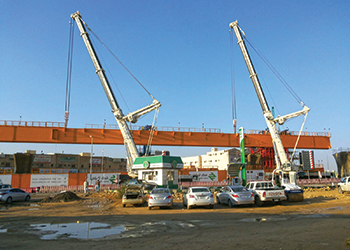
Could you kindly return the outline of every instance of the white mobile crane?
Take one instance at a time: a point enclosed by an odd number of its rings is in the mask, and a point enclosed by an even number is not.
[[[282,173],[282,177],[284,176],[284,173],[289,174],[289,182],[296,185],[296,172],[293,168],[292,164],[288,158],[284,148],[278,131],[276,127],[276,123],[282,125],[288,119],[303,115],[308,113],[310,109],[303,103],[299,103],[304,107],[301,111],[299,111],[283,116],[279,116],[274,118],[270,110],[253,65],[241,34],[241,30],[239,26],[237,21],[230,23],[229,27],[233,29],[238,41],[238,44],[241,50],[253,84],[260,103],[267,126],[270,134],[272,138],[273,145],[275,152],[276,164],[276,168],[274,172]],[[282,178],[282,183],[287,182],[286,178]]]
[[[99,78],[109,101],[111,108],[123,137],[124,138],[124,142],[128,156],[128,175],[134,178],[137,177],[137,172],[133,171],[131,166],[137,157],[141,157],[138,151],[129,128],[127,122],[136,123],[139,118],[147,113],[157,109],[161,106],[161,103],[152,96],[153,100],[152,104],[149,105],[136,111],[124,116],[123,112],[119,106],[112,90],[109,83],[105,73],[97,56],[88,34],[85,28],[85,23],[82,18],[78,11],[70,16],[76,23],[80,31],[80,34],[83,39],[91,58],[94,65]]]

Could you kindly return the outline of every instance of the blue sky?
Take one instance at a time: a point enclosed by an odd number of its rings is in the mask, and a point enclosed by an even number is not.
[[[311,110],[304,129],[309,132],[332,132],[332,148],[350,148],[349,84],[348,75],[350,69],[349,54],[350,3],[346,1],[169,1],[48,1],[41,0],[25,1],[2,1],[0,12],[0,67],[1,105],[0,120],[45,121],[64,121],[65,91],[70,15],[79,9],[84,20],[90,27],[162,105],[157,126],[202,128],[218,128],[227,133],[232,133],[231,61],[233,60],[236,89],[237,115],[238,126],[247,129],[265,129],[266,125],[244,62],[235,39],[232,53],[230,46],[229,23],[237,20],[247,36],[254,45],[269,61],[292,87]],[[77,28],[75,28],[71,98],[69,128],[81,128],[88,124],[116,124],[108,102]],[[105,50],[94,40],[104,68],[112,73],[109,78],[117,99],[125,114],[152,103],[151,99]],[[257,56],[249,49],[270,106],[274,106],[280,116],[302,109]],[[89,145],[8,144],[1,143],[0,152],[11,153],[34,149],[38,151],[75,153],[91,151]],[[124,146],[95,146],[95,155],[105,154],[114,157],[125,157]],[[166,147],[174,155],[189,156],[207,153],[208,148]],[[330,151],[316,151],[316,161],[334,168],[335,164]],[[303,118],[299,118],[287,123],[281,129],[299,130]],[[141,119],[137,125],[151,124],[153,113]]]

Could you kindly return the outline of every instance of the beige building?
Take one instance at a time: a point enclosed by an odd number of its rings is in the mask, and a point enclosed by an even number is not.
[[[86,173],[90,171],[90,162],[91,160],[90,153],[70,154],[59,154],[55,153],[49,154],[36,154],[36,151],[28,150],[24,153],[6,154],[0,154],[0,169],[12,169],[14,173],[82,173]],[[92,156],[92,166],[93,172],[125,172],[127,162],[125,158],[113,158],[106,156]]]
[[[206,168],[216,168],[219,170],[227,170],[228,165],[231,163],[238,163],[241,161],[240,154],[240,150],[233,148],[232,149],[218,150],[218,148],[212,148],[210,152],[209,152],[205,155],[198,156],[184,157],[182,159],[184,166],[184,168],[188,168],[192,167],[205,169]]]
[[[5,154],[1,153],[0,156],[0,169],[14,169],[14,156],[11,154]]]

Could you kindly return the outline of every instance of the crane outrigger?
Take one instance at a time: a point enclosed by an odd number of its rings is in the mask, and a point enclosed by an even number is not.
[[[89,53],[96,70],[96,74],[97,74],[103,87],[110,104],[111,108],[123,137],[124,138],[124,142],[128,156],[128,175],[134,178],[137,177],[137,172],[133,170],[131,166],[134,162],[136,158],[140,157],[140,156],[129,128],[127,122],[136,123],[139,118],[144,115],[154,110],[158,109],[162,104],[152,96],[153,100],[152,104],[149,105],[134,112],[129,113],[128,115],[124,115],[121,108],[120,108],[112,90],[104,70],[103,69],[92,44],[88,33],[85,28],[85,23],[82,18],[78,11],[70,16],[76,23],[80,31],[80,34],[84,42]]]
[[[289,180],[282,178],[282,183],[287,182],[294,184],[296,184],[296,172],[291,162],[288,158],[282,143],[279,133],[277,129],[276,124],[277,123],[281,125],[287,120],[291,118],[297,117],[308,113],[310,109],[303,103],[301,102],[303,109],[299,111],[283,116],[279,116],[274,118],[272,113],[269,108],[268,104],[256,73],[242,36],[240,27],[238,25],[238,21],[230,23],[229,27],[234,30],[239,46],[243,56],[251,78],[253,84],[260,103],[267,126],[272,139],[273,144],[275,152],[276,164],[276,168],[274,172],[282,173],[283,177],[286,172],[289,176]]]

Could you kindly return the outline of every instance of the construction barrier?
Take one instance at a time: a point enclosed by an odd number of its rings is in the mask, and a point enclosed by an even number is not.
[[[34,188],[23,188],[21,189],[29,193],[59,193],[64,191],[79,192],[84,192],[84,188],[83,185],[79,185],[75,186],[46,186]],[[112,184],[110,185],[101,185],[100,187],[100,191],[109,190],[115,190],[120,188],[120,185],[118,184]],[[90,185],[89,188],[89,190],[93,191],[95,190],[95,186]]]
[[[299,185],[316,184],[337,184],[342,180],[339,178],[323,178],[321,179],[301,179],[297,180],[297,184]]]
[[[220,181],[204,182],[181,182],[178,184],[182,187],[193,187],[197,186],[206,187],[219,187],[227,185],[227,181],[225,179],[224,181]]]

